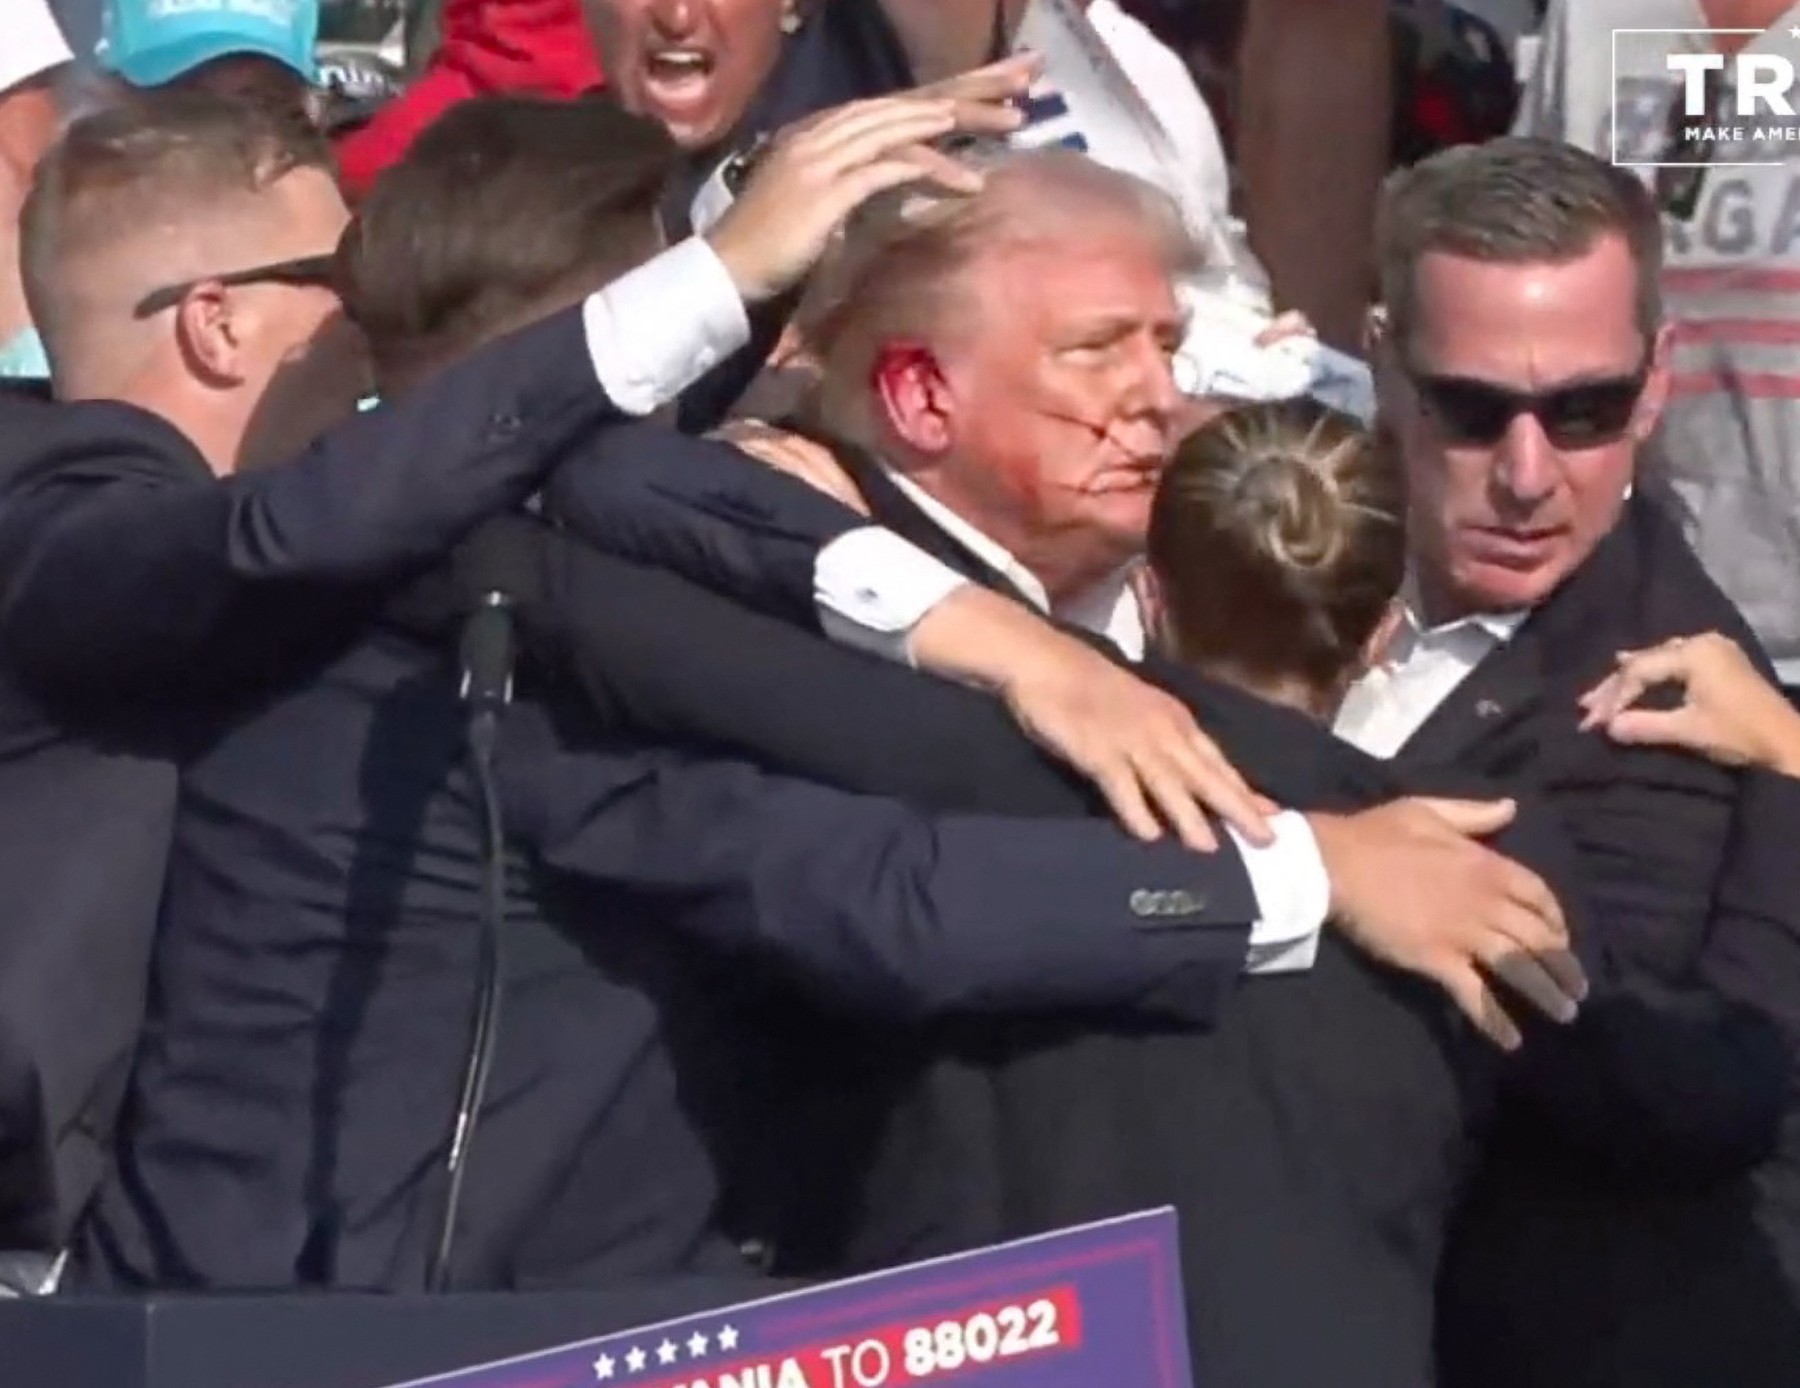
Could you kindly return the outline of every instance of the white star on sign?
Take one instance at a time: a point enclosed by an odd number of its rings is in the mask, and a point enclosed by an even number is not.
[[[1800,39],[1800,25],[1790,26],[1789,33],[1792,38]]]
[[[615,1361],[611,1356],[603,1355],[594,1361],[594,1370],[597,1381],[605,1381],[613,1378],[615,1366]]]
[[[717,1339],[720,1350],[731,1351],[735,1349],[738,1341],[738,1333],[734,1327],[727,1325],[718,1332]]]
[[[665,1365],[675,1362],[678,1354],[678,1348],[673,1342],[666,1339],[658,1346],[657,1355],[659,1363]]]
[[[709,1343],[707,1337],[697,1330],[686,1343],[691,1357],[697,1358],[703,1356],[707,1351]]]
[[[641,1371],[645,1366],[647,1357],[642,1349],[634,1346],[626,1356],[627,1366],[630,1371],[634,1373]]]

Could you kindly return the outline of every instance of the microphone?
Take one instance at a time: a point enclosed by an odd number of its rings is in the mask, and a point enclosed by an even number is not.
[[[469,1159],[493,1063],[501,1010],[503,930],[507,910],[505,830],[495,771],[499,724],[512,698],[516,653],[515,604],[538,598],[532,522],[511,516],[488,521],[464,542],[455,556],[456,585],[471,607],[462,627],[459,654],[462,675],[459,696],[467,711],[468,748],[481,808],[482,853],[476,977],[468,1043],[457,1105],[449,1135],[445,1170],[447,1185],[425,1278],[428,1291],[443,1292],[451,1286],[457,1220]]]
[[[468,606],[459,648],[462,677],[460,695],[472,719],[493,723],[511,700],[516,652],[516,607],[534,598],[538,585],[533,539],[539,523],[517,517],[501,517],[483,524],[464,541],[454,559],[459,588]]]
[[[468,709],[471,720],[497,721],[501,711],[511,702],[516,651],[513,595],[497,586],[480,593],[475,608],[465,620],[460,641],[461,678],[460,697]]]

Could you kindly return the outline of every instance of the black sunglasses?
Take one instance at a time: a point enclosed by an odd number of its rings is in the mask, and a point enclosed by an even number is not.
[[[1702,89],[1703,115],[1697,118],[1688,116],[1679,89],[1670,102],[1658,165],[1654,171],[1655,197],[1663,213],[1679,221],[1690,221],[1695,215],[1711,161],[1716,152],[1717,142],[1699,139],[1699,132],[1709,129],[1715,132],[1733,123],[1732,100],[1735,91],[1720,68],[1708,68],[1703,72]]]
[[[1648,351],[1643,364],[1629,375],[1575,382],[1538,393],[1517,392],[1487,381],[1423,373],[1408,367],[1407,372],[1427,409],[1456,443],[1478,446],[1496,445],[1517,417],[1527,413],[1535,418],[1553,447],[1573,451],[1617,442],[1629,429],[1649,375],[1650,360]]]
[[[336,255],[322,254],[284,260],[233,272],[201,277],[162,287],[145,296],[134,308],[134,317],[143,319],[177,305],[198,286],[209,283],[229,287],[263,283],[331,287],[336,281]]]

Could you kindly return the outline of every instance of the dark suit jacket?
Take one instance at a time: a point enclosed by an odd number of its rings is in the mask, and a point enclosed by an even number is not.
[[[1578,729],[1577,695],[1610,670],[1614,652],[1704,630],[1720,630],[1755,652],[1752,635],[1661,511],[1640,497],[1584,566],[1442,704],[1396,758],[1402,768],[1454,766],[1537,792],[1557,808],[1574,837],[1593,914],[1596,947],[1629,993],[1696,1020],[1690,1047],[1648,1052],[1628,1027],[1609,1033],[1604,1009],[1583,1020],[1618,1056],[1621,1071],[1655,1081],[1672,1106],[1690,1113],[1694,1142],[1726,1123],[1733,1074],[1762,1088],[1777,1122],[1788,1081],[1763,1021],[1790,1016],[1800,974],[1787,937],[1721,896],[1733,837],[1792,833],[1746,797],[1742,777],[1676,751],[1622,747]],[[1757,1186],[1744,1173],[1774,1145],[1773,1121],[1760,1142],[1721,1150],[1716,1162],[1697,1162],[1686,1183],[1621,1183],[1615,1172],[1547,1145],[1538,1116],[1524,1109],[1506,1130],[1459,1230],[1443,1288],[1445,1384],[1654,1385],[1702,1381],[1750,1385],[1800,1382],[1800,1315],[1756,1212]],[[1702,980],[1726,976],[1750,1015],[1724,1013]]]
[[[1387,1383],[1424,1376],[1421,1301],[1455,1164],[1454,1140],[1431,1161],[1421,1134],[1446,1133],[1457,1066],[1419,1069],[1432,1044],[1391,1000],[1359,1011],[1330,940],[1316,980],[1262,981],[1236,990],[1221,1023],[1257,1015],[1247,999],[1327,998],[1308,1029],[1244,1020],[1252,1035],[1335,1037],[1342,1045],[1235,1072],[1280,1073],[1305,1093],[1305,1075],[1345,1064],[1401,1104],[1374,1125],[1366,1086],[1301,1150],[1331,1155],[1311,1177],[1314,1197],[1272,1202],[1285,1211],[1335,1209],[1339,1221],[1298,1218],[1290,1239],[1248,1194],[1235,1221],[1252,1262],[1234,1264],[1213,1196],[1234,1189],[1226,1175],[1166,1165],[1219,1099],[1212,1091],[1185,1114],[1155,1095],[1193,1096],[1182,1080],[1153,1083],[1161,1043],[1169,1076],[1206,1069],[1189,1053],[1193,1039],[1096,1038],[978,1028],[974,1064],[938,1064],[927,1099],[875,1146],[875,1189],[852,1240],[868,1255],[912,1252],[1174,1196],[1186,1211],[1197,1337],[1217,1369],[1308,1372],[1318,1345],[1335,1345],[1334,1372],[1350,1364]],[[1009,737],[992,705],[707,604],[672,579],[612,564],[612,602],[582,606],[565,592],[551,611],[606,716],[655,725],[663,734],[705,737],[848,783],[1037,811],[1079,793]],[[1769,1033],[1713,1001],[1646,987],[1639,973],[1586,950],[1597,993],[1575,1029],[1535,1028],[1522,1061],[1501,1078],[1525,1127],[1554,1137],[1564,1159],[1612,1182],[1691,1188],[1766,1151],[1785,1078]],[[606,545],[673,565],[799,624],[811,622],[810,568],[818,545],[861,523],[826,500],[746,468],[721,447],[626,429],[612,436],[608,466],[564,473],[553,502],[573,526]],[[1482,783],[1454,767],[1386,768],[1280,713],[1202,680],[1181,688],[1250,777],[1290,804],[1366,803],[1400,788],[1476,792]],[[994,579],[865,469],[864,484],[883,519],[967,573]],[[1560,883],[1577,918],[1586,898],[1560,861],[1557,824],[1532,813],[1513,849]],[[1308,1284],[1321,1291],[1312,1301],[1339,1313],[1326,1340],[1295,1340],[1270,1288]],[[1252,1138],[1228,1150],[1258,1154],[1238,1172],[1290,1170],[1296,1163]],[[632,592],[653,593],[662,622],[633,621]],[[838,1093],[870,1089],[859,1059]],[[1294,1107],[1284,1100],[1262,1118],[1292,1126]],[[1311,1096],[1355,1092],[1340,1073]],[[1482,1056],[1465,1118],[1480,1111]]]
[[[7,896],[0,949],[0,1246],[57,1248],[99,1179],[141,1013],[149,947],[176,792],[174,765],[214,715],[286,675],[318,638],[369,608],[371,589],[440,555],[475,521],[524,497],[576,436],[612,411],[587,362],[578,315],[572,311],[423,386],[415,396],[335,429],[291,463],[216,483],[188,442],[163,420],[119,403],[60,404],[0,391],[0,799],[6,806],[0,861]]]
[[[371,619],[377,577],[441,550],[481,513],[517,499],[604,409],[571,311],[452,373],[389,416],[367,416],[298,463],[221,484],[166,425],[120,406],[71,408],[22,460],[0,524],[16,548],[0,629],[20,671],[58,713],[146,723],[181,776],[145,1022],[114,1170],[77,1254],[83,1286],[416,1286],[432,1226],[472,984],[480,848],[453,665],[437,642]],[[735,1057],[716,1037],[734,987],[764,968],[827,984],[831,997],[868,1013],[912,1015],[965,1007],[1124,1003],[1187,1018],[1211,1008],[1221,951],[1241,952],[1248,886],[1221,874],[1212,920],[1133,909],[1134,894],[1185,883],[1189,855],[1086,821],[1024,823],[971,814],[930,821],[902,807],[635,743],[564,750],[551,705],[527,702],[509,719],[504,760],[513,781],[544,775],[548,791],[523,801],[516,824],[550,862],[569,852],[588,873],[584,886],[520,880],[506,942],[510,1011],[465,1206],[458,1276],[463,1285],[505,1286],[739,1267],[712,1169],[740,1133]],[[109,949],[127,922],[95,922]]]
[[[1704,979],[1724,995],[1745,1001],[1777,1021],[1788,1050],[1790,1073],[1800,1073],[1800,990],[1783,984],[1800,970],[1800,856],[1794,852],[1795,825],[1800,825],[1800,780],[1754,770],[1747,775],[1715,901],[1713,937],[1700,962]],[[1785,1117],[1779,1155],[1756,1170],[1754,1219],[1780,1262],[1789,1286],[1800,1288],[1800,1108],[1791,1105]]]
[[[770,1159],[803,1196],[804,1212],[772,1210],[790,1258],[809,1271],[922,1255],[1172,1200],[1180,1209],[1198,1372],[1209,1383],[1292,1382],[1327,1370],[1344,1383],[1426,1383],[1429,1373],[1431,1282],[1442,1225],[1494,1081],[1494,1063],[1432,990],[1369,965],[1328,935],[1311,975],[1239,982],[1241,947],[1211,1033],[1159,1028],[1098,1011],[1008,1022],[967,1019],[918,1036],[819,1034],[814,1023],[788,1028],[782,1085],[809,1079],[803,1148]],[[778,619],[734,609],[666,574],[646,572],[565,541],[551,546],[552,589],[538,618],[584,677],[602,719],[752,753],[774,765],[928,803],[1038,814],[1095,813],[1095,797],[1025,743],[994,700],[826,645]],[[810,623],[811,564],[820,543],[861,522],[806,491],[708,445],[627,429],[600,466],[565,472],[550,501],[572,528],[746,595],[767,613]],[[1150,671],[1182,694],[1255,782],[1287,804],[1347,808],[1382,799],[1401,788],[1387,770],[1293,713],[1164,666]],[[1510,846],[1557,878],[1561,846],[1556,828],[1530,817]],[[881,517],[970,573],[970,556],[885,498]]]

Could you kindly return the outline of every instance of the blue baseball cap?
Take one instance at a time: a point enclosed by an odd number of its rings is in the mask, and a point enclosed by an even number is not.
[[[279,62],[310,83],[317,72],[314,50],[319,23],[319,0],[107,0],[102,37],[96,55],[101,65],[137,87],[158,87],[209,61],[227,56],[256,55]]]

